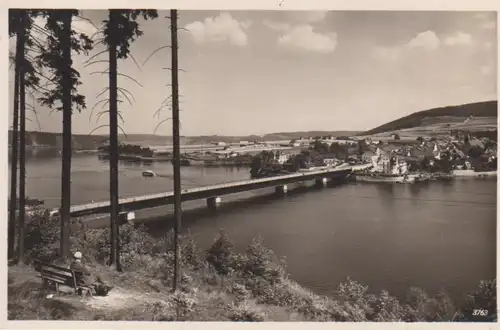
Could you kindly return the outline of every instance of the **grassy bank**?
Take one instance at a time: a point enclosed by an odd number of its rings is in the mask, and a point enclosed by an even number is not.
[[[410,288],[406,301],[400,301],[387,292],[373,293],[365,286],[350,279],[340,284],[333,298],[318,296],[288,278],[285,262],[276,258],[272,251],[265,247],[261,239],[255,239],[244,253],[236,253],[229,238],[222,232],[208,251],[200,251],[189,234],[183,237],[181,291],[175,294],[170,292],[173,270],[172,235],[167,235],[163,240],[153,239],[144,228],[125,225],[120,228],[121,256],[124,272],[120,273],[105,265],[109,250],[109,230],[85,230],[77,220],[72,225],[72,251],[81,250],[87,265],[115,287],[107,297],[82,298],[68,295],[47,299],[47,292],[42,292],[34,270],[28,265],[9,266],[8,305],[8,319],[78,320],[219,321],[400,321],[408,322],[425,321],[496,321],[496,280],[481,282],[467,301],[452,302],[444,293],[431,297],[420,289]],[[26,243],[28,260],[38,259],[64,264],[69,263],[57,259],[59,232],[59,220],[36,214],[28,221]],[[471,315],[474,309],[487,309],[488,317]]]

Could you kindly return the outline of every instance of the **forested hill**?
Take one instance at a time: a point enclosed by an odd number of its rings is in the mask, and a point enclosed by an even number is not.
[[[490,101],[443,107],[426,110],[417,112],[390,122],[360,134],[361,135],[369,135],[392,131],[422,126],[421,125],[424,118],[451,117],[468,117],[472,116],[477,117],[497,117],[497,100]]]

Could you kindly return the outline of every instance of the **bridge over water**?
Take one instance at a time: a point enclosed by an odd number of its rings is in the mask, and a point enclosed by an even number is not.
[[[367,168],[371,165],[357,165],[355,166],[342,166],[309,171],[258,179],[254,179],[213,185],[194,188],[184,189],[181,194],[182,201],[190,201],[202,199],[206,199],[208,208],[215,209],[221,200],[221,196],[236,193],[264,188],[275,187],[276,192],[285,195],[288,189],[288,184],[314,180],[317,186],[326,186],[329,181],[335,178],[347,177],[352,171]],[[158,207],[174,203],[174,194],[172,190],[168,192],[125,198],[119,200],[120,212],[129,212]],[[80,205],[75,205],[70,208],[70,213],[72,217],[76,217],[109,213],[110,211],[110,202],[108,201],[97,202]]]

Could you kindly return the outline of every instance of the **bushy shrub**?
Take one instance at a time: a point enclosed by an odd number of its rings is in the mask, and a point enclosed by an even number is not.
[[[331,301],[325,297],[321,297],[313,295],[309,295],[311,296],[306,296],[302,303],[298,308],[298,311],[305,316],[307,320],[313,321],[317,321],[321,322],[334,320],[332,313],[333,310]]]
[[[247,302],[243,302],[238,304],[231,303],[228,307],[228,317],[231,321],[238,322],[261,322],[265,319],[264,315],[260,312],[251,307]]]
[[[366,304],[367,293],[368,287],[363,285],[358,282],[353,280],[348,277],[345,282],[340,283],[336,291],[336,297],[344,301],[357,304]]]
[[[389,295],[388,291],[382,291],[379,296],[371,295],[372,299],[367,299],[372,310],[368,312],[368,317],[371,321],[380,322],[396,322],[401,320],[401,316],[403,313],[403,308],[395,297]]]
[[[152,257],[159,257],[163,249],[164,240],[159,240],[149,235],[145,226],[136,226],[129,224],[124,224],[119,227],[119,239],[120,261],[123,269],[128,270],[146,268],[151,268]],[[107,263],[110,255],[111,244],[110,229],[86,229],[83,234],[77,236],[73,246],[73,250],[79,250],[83,253],[84,257],[92,258],[101,263]]]
[[[410,288],[410,289],[407,295],[407,305],[404,306],[403,316],[405,320],[409,322],[428,321],[440,321],[437,313],[439,310],[439,302],[434,298],[429,297],[422,289],[418,288]]]
[[[209,264],[213,266],[216,271],[220,274],[224,276],[229,274],[231,270],[232,259],[233,255],[233,244],[229,240],[225,233],[222,230],[219,235],[216,239],[212,245],[207,251],[206,260]]]
[[[201,274],[202,281],[206,284],[210,286],[216,286],[220,285],[221,281],[221,276],[213,266],[207,262],[207,264],[206,262],[201,270],[202,276]]]
[[[157,302],[150,303],[147,307],[148,310],[150,310],[152,316],[151,321],[175,321],[175,313],[173,312],[174,308],[174,307],[171,301],[155,301]]]
[[[178,291],[169,298],[169,302],[174,308],[177,312],[180,319],[187,316],[194,311],[197,304],[197,300],[191,295],[184,292]]]
[[[26,217],[26,222],[24,242],[25,256],[29,259],[38,259],[46,262],[50,262],[57,258],[60,239],[60,217],[51,217],[48,211],[38,210]]]
[[[246,288],[244,285],[237,283],[233,283],[231,288],[230,289],[231,293],[233,293],[237,300],[238,301],[243,301],[249,299],[251,294]]]
[[[477,289],[469,295],[467,300],[460,309],[460,321],[475,322],[497,322],[497,288],[496,279],[493,280],[481,281]],[[486,310],[488,315],[474,315],[473,310]]]
[[[188,233],[188,235],[184,236],[181,241],[182,251],[182,266],[190,268],[196,270],[203,266],[203,260],[202,260],[200,251],[197,246],[195,239]]]
[[[294,290],[290,288],[289,284],[281,283],[276,285],[262,285],[259,289],[259,291],[255,290],[254,292],[258,292],[257,298],[260,303],[279,306],[284,306],[292,308],[297,309],[301,306],[306,302],[306,298]]]
[[[253,240],[249,247],[247,248],[243,262],[243,270],[246,275],[250,277],[256,278],[260,277],[270,284],[276,284],[282,282],[285,277],[286,273],[284,266],[275,261],[274,253],[271,250],[264,246],[261,237]]]

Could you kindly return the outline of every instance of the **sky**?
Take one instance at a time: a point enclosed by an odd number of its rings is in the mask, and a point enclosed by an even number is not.
[[[181,135],[241,135],[313,130],[366,130],[417,111],[442,106],[497,99],[497,19],[496,12],[328,11],[188,11],[179,11],[179,63],[181,70],[179,78],[181,101]],[[166,108],[155,116],[163,101],[170,95],[171,59],[169,47],[159,50],[145,62],[156,49],[170,44],[169,11],[160,11],[158,20],[139,21],[144,34],[132,44],[132,58],[119,61],[119,86],[128,90],[133,96],[132,105],[127,102],[119,104],[123,131],[128,134],[137,133],[171,135],[170,109]],[[93,106],[104,97],[96,97],[107,85],[106,62],[88,64],[89,57],[102,51],[101,45],[87,55],[73,54],[73,66],[81,73],[80,93],[86,96],[87,109],[73,115],[73,134],[105,134],[109,131],[107,113],[97,118],[96,113],[102,108],[103,102],[99,103],[91,116]],[[107,10],[84,10],[80,13],[92,22],[77,19],[72,23],[76,30],[93,35],[107,16]],[[61,114],[36,105],[41,131],[61,132]],[[29,130],[39,130],[34,115],[30,113]],[[104,61],[108,54],[104,53],[94,59]],[[11,71],[10,96],[14,92]],[[10,40],[11,50],[16,41]],[[43,26],[41,19],[37,24]]]

